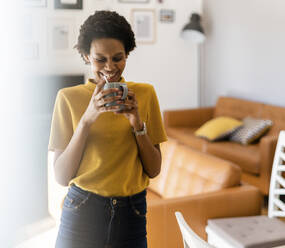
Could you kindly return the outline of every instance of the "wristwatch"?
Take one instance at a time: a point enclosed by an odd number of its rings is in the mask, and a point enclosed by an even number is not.
[[[137,131],[133,130],[133,131],[136,136],[140,136],[148,134],[147,133],[147,129],[146,124],[147,123],[143,122],[143,129],[139,131]]]

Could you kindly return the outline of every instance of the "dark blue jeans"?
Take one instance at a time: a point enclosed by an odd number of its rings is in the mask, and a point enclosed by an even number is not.
[[[56,243],[56,248],[139,248],[147,248],[146,229],[146,191],[127,197],[103,197],[93,193],[84,190],[72,184],[64,201],[60,225]]]

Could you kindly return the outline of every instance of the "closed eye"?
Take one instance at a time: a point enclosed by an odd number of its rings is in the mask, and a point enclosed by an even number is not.
[[[102,59],[96,58],[96,61],[100,63],[102,63],[106,62],[106,59]]]
[[[121,61],[123,58],[123,56],[117,56],[119,57],[114,57],[113,56],[112,61],[116,63]],[[107,58],[95,58],[96,62],[102,63],[106,63],[107,62]]]
[[[122,60],[122,57],[114,57],[113,60],[114,62],[118,62]]]

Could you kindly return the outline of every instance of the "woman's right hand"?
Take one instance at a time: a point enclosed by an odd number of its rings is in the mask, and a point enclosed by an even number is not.
[[[88,106],[82,117],[83,122],[88,125],[92,125],[101,113],[108,112],[113,112],[119,110],[120,106],[114,106],[106,107],[105,104],[108,103],[115,101],[119,101],[120,100],[122,96],[122,92],[117,88],[112,88],[104,90],[103,88],[105,84],[106,83],[104,79],[101,79],[96,85],[96,87],[93,93]],[[107,95],[114,92],[117,92],[117,96],[104,97]]]

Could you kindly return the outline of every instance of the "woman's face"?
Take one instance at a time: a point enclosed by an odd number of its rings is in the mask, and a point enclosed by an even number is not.
[[[90,63],[92,72],[97,82],[102,79],[104,74],[106,76],[109,82],[118,82],[120,79],[126,64],[127,55],[126,55],[123,43],[118,40],[110,38],[104,38],[100,39],[93,40],[91,44],[90,50],[90,54],[84,58]]]

